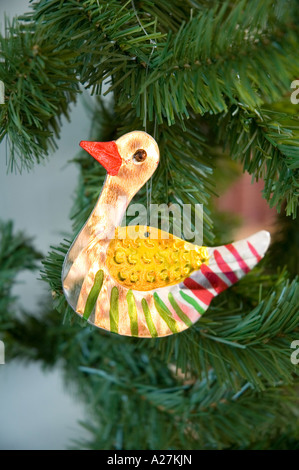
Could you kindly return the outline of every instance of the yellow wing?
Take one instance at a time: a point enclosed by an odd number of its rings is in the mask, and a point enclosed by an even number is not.
[[[112,278],[126,288],[141,291],[147,291],[180,283],[194,271],[199,269],[202,263],[208,263],[208,252],[207,248],[194,245],[156,228],[143,226],[129,226],[127,227],[118,227],[115,232],[115,238],[111,240],[106,253],[106,265]]]

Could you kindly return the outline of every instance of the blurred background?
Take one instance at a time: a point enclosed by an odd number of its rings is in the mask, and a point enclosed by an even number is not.
[[[5,142],[0,145],[0,218],[5,221],[9,219],[14,221],[15,230],[24,230],[28,236],[34,237],[34,246],[45,256],[51,245],[58,245],[71,227],[69,215],[77,182],[78,172],[74,164],[68,164],[69,160],[75,156],[78,150],[78,142],[88,136],[90,124],[81,98],[76,106],[72,107],[71,122],[64,122],[58,150],[45,163],[35,167],[30,173],[12,174],[7,172]],[[84,430],[78,425],[78,421],[83,419],[85,411],[83,404],[76,399],[69,387],[66,392],[60,369],[45,372],[36,363],[28,365],[15,361],[0,366],[0,449],[65,449],[72,439],[84,438]],[[251,185],[251,177],[247,175],[240,175],[227,192],[223,191],[217,204],[219,209],[230,212],[239,218],[240,223],[234,234],[235,239],[244,237],[260,229],[273,230],[275,211],[270,210],[261,196],[262,183]],[[19,297],[19,306],[37,315],[39,311],[38,303],[45,299],[51,302],[47,285],[38,279],[38,273],[20,273],[13,293]],[[29,6],[29,0],[1,0],[1,30],[4,30],[4,16],[12,17],[25,12]]]

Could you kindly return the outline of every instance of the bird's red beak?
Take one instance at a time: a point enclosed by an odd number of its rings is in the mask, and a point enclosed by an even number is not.
[[[117,175],[122,163],[122,159],[118,151],[117,145],[114,141],[106,142],[97,142],[81,141],[80,146],[85,150],[92,156],[107,170],[108,174],[113,176]]]

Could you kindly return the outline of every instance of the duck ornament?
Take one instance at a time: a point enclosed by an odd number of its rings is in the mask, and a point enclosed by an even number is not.
[[[181,332],[194,324],[207,309],[213,298],[235,283],[251,270],[265,254],[270,242],[269,232],[261,231],[244,240],[214,248],[197,246],[183,240],[154,227],[142,226],[120,227],[127,206],[133,197],[153,174],[159,162],[159,149],[155,140],[145,132],[133,131],[112,142],[93,142],[83,141],[79,144],[107,169],[107,175],[103,188],[96,205],[89,218],[68,251],[62,268],[62,281],[65,297],[74,311],[95,326],[118,334],[144,338],[161,337]]]

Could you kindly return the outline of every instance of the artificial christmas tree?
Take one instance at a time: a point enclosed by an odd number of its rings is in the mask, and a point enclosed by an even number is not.
[[[297,57],[299,40],[298,2],[294,0],[222,2],[190,1],[107,1],[45,0],[34,3],[31,13],[7,25],[7,36],[1,39],[0,78],[5,85],[5,102],[0,108],[0,138],[8,137],[11,168],[30,168],[49,153],[59,135],[61,114],[69,114],[70,104],[78,98],[82,85],[98,96],[92,119],[90,141],[111,141],[134,129],[141,129],[154,136],[160,148],[160,164],[151,182],[136,195],[135,201],[172,204],[203,204],[204,245],[213,246],[231,242],[230,219],[217,212],[212,196],[218,192],[214,169],[225,164],[226,171],[217,177],[230,179],[229,158],[240,161],[246,171],[265,182],[263,196],[279,213],[280,234],[266,258],[241,281],[212,301],[210,308],[196,324],[179,334],[166,338],[144,340],[119,336],[87,326],[76,317],[64,298],[61,279],[63,261],[73,240],[87,219],[99,195],[105,172],[82,151],[75,159],[80,168],[81,175],[73,211],[74,233],[46,257],[42,276],[51,287],[55,310],[45,311],[38,319],[28,314],[21,320],[10,311],[9,318],[1,312],[1,336],[11,347],[5,352],[14,356],[20,355],[52,365],[63,361],[66,378],[76,385],[81,398],[89,404],[92,413],[85,424],[92,434],[89,443],[77,443],[77,447],[104,449],[262,449],[298,447],[298,366],[291,361],[291,343],[298,338],[299,312],[298,256],[296,216],[299,178],[299,124],[297,108],[290,100],[291,83],[299,74]],[[17,268],[23,262],[16,252],[11,259]],[[11,277],[1,265],[2,276]],[[109,93],[109,101],[100,95]],[[4,298],[11,298],[7,289]]]

